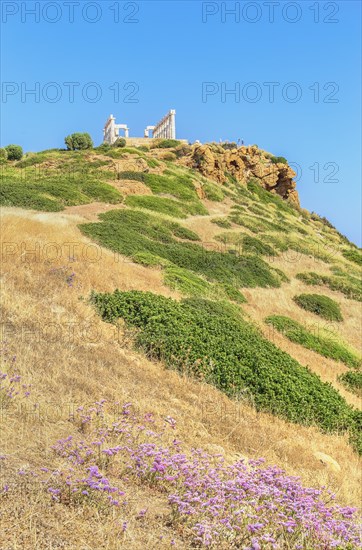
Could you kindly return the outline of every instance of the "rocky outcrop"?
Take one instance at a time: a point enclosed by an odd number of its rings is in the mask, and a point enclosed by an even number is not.
[[[280,162],[271,155],[255,146],[244,146],[237,148],[225,150],[222,146],[215,144],[195,144],[188,155],[183,159],[183,163],[190,167],[199,171],[202,175],[223,185],[231,177],[244,186],[250,178],[256,178],[262,186],[270,192],[275,193],[299,206],[299,199],[294,178],[296,174],[285,161]]]

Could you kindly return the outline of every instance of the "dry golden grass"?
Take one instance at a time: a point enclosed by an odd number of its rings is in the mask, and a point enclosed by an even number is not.
[[[37,213],[15,209],[4,209],[2,221],[2,336],[17,356],[17,363],[24,382],[33,384],[25,409],[15,402],[1,417],[1,453],[8,456],[2,467],[2,481],[15,478],[16,468],[58,467],[50,446],[57,440],[71,433],[74,428],[68,421],[69,409],[104,398],[111,402],[131,402],[142,412],[151,411],[162,418],[169,414],[178,421],[174,435],[190,447],[195,446],[211,451],[222,451],[229,461],[241,456],[265,457],[269,464],[277,464],[292,475],[299,475],[305,484],[318,486],[327,485],[337,493],[339,502],[354,505],[360,503],[361,472],[359,460],[343,436],[323,435],[317,429],[293,425],[267,414],[257,413],[248,405],[234,403],[214,388],[164,368],[162,364],[151,362],[133,350],[111,325],[103,323],[86,301],[91,290],[111,291],[115,288],[148,290],[178,299],[179,295],[163,285],[161,272],[116,258],[109,250],[97,249],[101,256],[95,261],[95,247],[75,227],[85,212]],[[129,521],[129,527],[124,535],[115,526],[113,517],[100,516],[96,509],[50,506],[48,497],[35,488],[21,491],[18,500],[4,499],[1,509],[0,548],[4,550],[64,548],[68,549],[167,548],[171,539],[178,541],[178,535],[167,526],[168,512],[165,498],[145,487],[133,486],[129,506],[120,519]],[[281,291],[245,290],[248,300],[247,311],[258,322],[269,312],[305,316],[289,298],[303,286],[284,285]],[[313,354],[304,356],[300,350],[281,339],[279,343],[305,364],[314,359],[313,367],[327,380],[332,367]],[[350,343],[356,346],[355,303],[341,300],[347,326],[351,333]],[[341,467],[341,472],[332,471],[313,456],[318,450],[333,457]],[[153,510],[147,524],[134,519],[137,511],[147,506]],[[63,266],[75,274],[73,288],[66,284],[64,271],[50,271]],[[69,243],[73,243],[75,261],[68,262]],[[28,412],[37,402],[42,413],[34,415]],[[36,255],[26,254],[22,242],[28,250],[37,250]],[[60,256],[54,258],[56,248]]]

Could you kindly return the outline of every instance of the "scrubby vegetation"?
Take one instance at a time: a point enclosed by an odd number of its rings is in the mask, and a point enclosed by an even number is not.
[[[0,197],[0,204],[4,206],[17,206],[47,211],[60,211],[66,206],[89,203],[95,201],[101,201],[113,204],[122,202],[122,195],[112,186],[104,181],[109,177],[106,171],[98,170],[99,165],[95,163],[94,167],[88,162],[88,169],[84,171],[85,159],[81,157],[63,163],[52,169],[38,169],[38,164],[46,160],[47,156],[43,154],[26,157],[15,167],[11,166],[5,167],[1,174]],[[100,161],[102,165],[105,161]]]
[[[346,388],[356,394],[357,396],[362,397],[362,371],[349,371],[339,376],[339,380],[346,386]]]
[[[247,389],[257,410],[267,410],[294,422],[304,424],[314,424],[327,431],[356,429],[355,411],[349,407],[339,393],[328,384],[322,382],[319,377],[300,365],[287,354],[268,341],[252,326],[243,320],[237,311],[221,303],[198,299],[186,299],[180,303],[164,297],[142,292],[121,292],[116,290],[113,294],[92,294],[91,300],[102,318],[112,323],[122,317],[129,325],[138,329],[135,343],[151,357],[165,362],[167,366],[200,378],[214,385],[234,398]]]
[[[336,361],[340,361],[350,367],[357,368],[361,365],[361,359],[342,345],[331,338],[326,337],[318,333],[318,327],[316,333],[310,331],[298,322],[293,320],[288,317],[279,315],[274,315],[266,318],[266,323],[272,326],[284,335],[290,340],[318,353],[323,356],[332,359]]]
[[[330,298],[326,296],[315,294],[302,294],[294,297],[294,301],[302,308],[324,318],[331,321],[342,321],[343,319],[340,308],[339,304]]]
[[[352,261],[361,266],[362,266],[362,254],[360,250],[356,249],[351,249],[347,250],[343,250],[342,255],[347,259]]]
[[[361,280],[346,273],[339,276],[335,275],[331,276],[319,274],[314,272],[298,273],[296,277],[307,285],[326,286],[332,290],[341,292],[346,295],[347,298],[362,301]]]
[[[282,163],[282,164],[286,164],[288,163],[286,158],[281,156],[275,157],[277,156],[270,156],[270,159],[273,164]]]
[[[173,148],[178,146],[181,145],[181,142],[177,140],[171,139],[164,139],[160,141],[159,141],[155,144],[155,148]]]
[[[188,216],[185,212],[184,204],[171,199],[154,196],[150,196],[144,195],[141,196],[137,195],[129,195],[125,200],[126,205],[135,208],[142,208],[165,214],[177,218],[185,218]]]
[[[154,194],[159,195],[170,195],[183,202],[185,211],[192,215],[205,215],[208,213],[206,209],[198,198],[192,178],[186,175],[180,176],[166,170],[162,175],[139,172],[128,171],[119,173],[119,179],[127,179],[140,181],[149,187]]]
[[[232,284],[236,287],[280,287],[280,275],[258,256],[252,255],[234,255],[206,249],[199,245],[189,242],[179,242],[175,237],[195,240],[195,234],[175,223],[171,224],[154,216],[139,211],[125,210],[123,211],[111,211],[100,215],[101,223],[82,224],[80,227],[84,234],[94,238],[101,244],[121,254],[132,257],[136,254],[145,252],[164,258],[180,268],[188,269],[205,277],[210,281],[215,282]]]
[[[210,220],[211,222],[219,226],[220,227],[227,229],[232,227],[232,225],[230,221],[226,218],[214,218]]]
[[[209,182],[207,182],[202,185],[202,188],[205,194],[205,197],[211,201],[220,202],[224,199],[224,194],[221,188],[216,185]]]

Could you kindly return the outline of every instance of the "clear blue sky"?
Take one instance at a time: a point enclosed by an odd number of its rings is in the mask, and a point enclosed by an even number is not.
[[[72,2],[15,2],[2,0],[2,113],[1,144],[20,143],[27,152],[64,146],[64,136],[75,131],[89,131],[97,145],[102,141],[102,129],[108,114],[113,113],[119,123],[128,123],[132,136],[141,136],[146,125],[155,123],[171,108],[177,109],[177,137],[203,141],[243,139],[246,144],[255,144],[300,166],[298,185],[302,206],[326,216],[343,233],[360,245],[361,171],[360,97],[361,5],[359,1],[324,2],[307,1],[207,2],[189,1],[91,2],[79,0]],[[31,89],[37,89],[36,95],[26,94]],[[223,93],[233,89],[238,95]],[[269,98],[274,88],[274,102]],[[36,9],[35,15],[27,11]]]

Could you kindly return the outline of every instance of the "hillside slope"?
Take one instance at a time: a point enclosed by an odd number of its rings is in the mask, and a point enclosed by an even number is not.
[[[207,172],[197,147],[180,146],[148,150],[99,148],[91,152],[42,152],[3,166],[2,205],[2,378],[0,388],[2,436],[1,449],[0,548],[163,548],[213,544],[217,547],[297,547],[307,531],[305,523],[289,530],[276,524],[258,534],[245,524],[232,523],[231,532],[208,533],[216,528],[204,510],[186,517],[168,497],[177,490],[186,499],[179,486],[144,465],[141,473],[132,466],[134,457],[143,464],[145,448],[158,450],[154,464],[168,463],[170,479],[177,470],[175,457],[165,449],[189,456],[192,448],[200,448],[210,455],[221,454],[228,465],[263,457],[267,466],[277,465],[292,476],[300,476],[304,486],[329,487],[343,506],[360,505],[360,462],[357,441],[360,404],[360,251],[322,219],[299,208],[296,200],[288,201],[264,188],[258,163],[248,165],[245,180],[222,165],[218,173]],[[306,542],[306,548],[332,548],[332,540],[339,540],[341,549],[349,546],[340,537],[347,521],[351,548],[359,545],[347,512],[334,512],[336,522],[320,540],[314,532]],[[273,481],[262,494],[262,479],[275,479],[276,473],[267,472],[244,481],[260,489],[260,499],[276,499],[273,486],[288,487],[289,480]],[[322,309],[318,295],[333,299],[338,321]],[[267,514],[253,511],[249,523],[269,523]],[[308,498],[298,487],[293,504]],[[246,498],[239,505],[249,513],[253,506]],[[199,458],[202,469],[217,458]],[[294,299],[304,294],[318,296],[304,301]],[[205,494],[216,497],[215,487],[210,485]],[[280,512],[298,516],[298,511],[284,508]],[[312,521],[326,521],[323,510]],[[215,146],[209,146],[215,156],[224,154]],[[133,451],[126,460],[122,444]],[[195,523],[203,525],[203,531],[195,534]],[[197,304],[189,317],[187,304]],[[238,467],[238,476],[251,476]],[[243,539],[234,526],[242,526]],[[284,394],[284,403],[278,396],[279,388]],[[233,365],[240,365],[231,378]],[[97,478],[96,464],[103,477]]]

